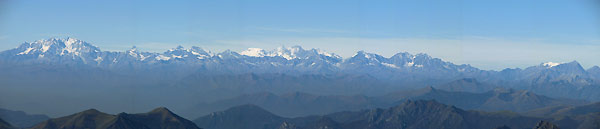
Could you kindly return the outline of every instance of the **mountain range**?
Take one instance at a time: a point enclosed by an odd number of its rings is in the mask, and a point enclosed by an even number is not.
[[[420,89],[394,92],[379,96],[349,95],[320,95],[298,92],[281,94],[279,95],[271,93],[263,93],[247,94],[210,103],[201,103],[190,108],[195,116],[207,114],[211,112],[223,110],[239,105],[250,104],[259,106],[276,114],[287,117],[297,117],[311,115],[320,115],[342,111],[356,111],[364,109],[383,108],[394,106],[408,100],[435,100],[441,103],[455,106],[459,108],[470,110],[497,111],[527,112],[533,110],[550,107],[568,107],[584,105],[590,102],[580,100],[553,98],[537,94],[524,90],[520,90],[497,88],[486,92],[476,93],[457,91],[450,91],[442,90],[430,87]]]
[[[95,109],[90,109],[71,115],[58,118],[54,118],[40,123],[34,126],[32,129],[103,129],[200,129],[195,124],[190,121],[180,117],[162,106],[161,108],[157,108],[147,113],[132,114],[122,113],[115,115],[106,114]]]
[[[459,65],[423,54],[399,53],[387,58],[377,54],[360,51],[353,56],[345,59],[333,53],[328,53],[318,49],[304,49],[299,46],[285,48],[281,47],[270,51],[257,48],[250,48],[239,53],[227,50],[223,52],[217,53],[197,47],[186,48],[179,46],[162,53],[146,52],[138,51],[135,46],[129,50],[121,52],[104,51],[88,42],[72,38],[61,39],[57,38],[53,38],[20,44],[17,48],[0,52],[0,65],[7,67],[32,67],[37,65],[79,67],[79,69],[93,69],[95,74],[116,74],[121,75],[160,74],[146,76],[160,77],[170,81],[183,79],[193,74],[238,74],[253,73],[257,74],[266,73],[281,73],[291,75],[334,75],[351,74],[366,75],[383,82],[401,84],[392,87],[414,87],[441,84],[463,78],[473,78],[494,85],[519,89],[531,90],[538,93],[554,97],[562,97],[595,100],[600,99],[599,95],[586,92],[598,90],[600,67],[595,66],[586,70],[576,61],[565,63],[555,63],[549,62],[523,69],[505,69],[501,71],[482,70],[465,64]],[[565,91],[560,93],[556,90]],[[167,82],[171,84],[178,82]]]
[[[37,113],[53,111],[49,116],[61,116],[83,107],[96,106],[114,112],[133,102],[146,108],[169,105],[173,109],[189,111],[190,107],[206,104],[219,105],[219,101],[235,99],[240,96],[264,93],[263,96],[275,96],[276,100],[289,100],[294,92],[301,99],[322,101],[338,101],[349,110],[358,110],[366,108],[391,106],[409,99],[435,99],[443,103],[455,105],[460,108],[486,110],[511,110],[520,112],[544,106],[552,106],[570,100],[579,99],[566,105],[576,106],[583,101],[600,101],[600,67],[595,66],[585,70],[578,62],[556,63],[548,62],[525,68],[506,69],[499,71],[478,69],[467,64],[456,64],[421,53],[415,54],[401,52],[390,57],[384,57],[378,54],[359,51],[352,57],[346,58],[317,49],[307,49],[297,46],[268,50],[253,48],[237,53],[233,51],[214,52],[197,47],[184,48],[180,46],[161,53],[140,51],[135,47],[125,51],[104,51],[88,42],[72,38],[52,38],[30,42],[26,42],[15,48],[0,52],[0,100],[6,105]],[[305,114],[319,114],[328,113],[339,110],[313,110],[296,114],[279,112],[291,117]],[[444,100],[443,97],[468,98],[473,99],[472,103]],[[242,103],[232,103],[200,112],[206,113]],[[186,117],[195,117],[193,112],[185,112]],[[386,100],[383,104],[372,100]],[[42,106],[47,109],[41,110],[37,106]],[[348,102],[348,99],[362,101]],[[157,94],[169,94],[165,96],[157,96]]]
[[[517,129],[526,128],[546,129],[559,127],[564,128],[598,128],[598,122],[592,120],[598,120],[592,118],[567,121],[558,119],[522,116],[515,113],[505,112],[492,112],[468,111],[452,106],[445,105],[432,100],[427,101],[423,100],[417,101],[407,101],[393,107],[354,111],[347,111],[315,116],[298,117],[292,118],[281,117],[271,113],[255,105],[243,105],[235,107],[222,111],[212,113],[194,120],[198,127],[214,129],[228,129],[232,128],[241,129],[323,129],[328,128],[335,129],[339,128],[350,129],[437,129],[443,128],[458,129],[474,129],[513,128]]]

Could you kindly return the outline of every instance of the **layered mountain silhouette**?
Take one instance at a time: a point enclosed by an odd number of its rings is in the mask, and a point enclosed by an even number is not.
[[[245,105],[236,107],[199,118],[193,121],[200,127],[217,129],[232,128],[237,128],[227,126],[242,122],[245,123],[255,123],[250,128],[259,129],[282,128],[317,129],[325,128],[364,129],[406,129],[451,128],[455,129],[470,128],[494,128],[503,125],[519,128],[524,128],[533,126],[538,121],[538,118],[527,117],[497,113],[490,113],[471,111],[466,111],[452,106],[448,106],[434,101],[408,101],[397,106],[384,109],[378,109],[349,112],[341,112],[320,116],[315,116],[291,118],[278,117],[255,106]],[[262,116],[253,118],[248,116],[250,112],[255,116]],[[234,119],[225,119],[230,117]]]
[[[107,114],[94,109],[91,109],[68,116],[47,120],[34,126],[32,129],[81,129],[85,128],[94,129],[168,129],[200,129],[195,124],[190,121],[180,117],[162,106],[147,113],[133,114],[121,113],[114,115]]]
[[[390,93],[377,98],[381,102],[397,102],[401,100],[435,100],[441,103],[457,106],[457,107],[467,109],[473,109],[489,111],[495,111],[508,110],[517,112],[521,112],[544,107],[559,105],[579,105],[586,104],[586,101],[567,99],[559,99],[547,97],[542,95],[538,95],[529,91],[521,90],[498,88],[483,93],[457,92],[441,90],[431,87],[427,87],[421,89],[415,90],[397,91],[399,92]]]
[[[360,129],[437,129],[441,128],[456,129],[487,129],[522,129],[526,128],[543,129],[556,129],[560,128],[579,129],[595,129],[600,127],[599,124],[600,113],[592,111],[589,113],[572,113],[571,115],[558,117],[553,116],[545,117],[524,116],[513,112],[502,111],[500,112],[487,112],[471,110],[464,110],[456,107],[443,104],[433,100],[419,100],[415,101],[409,100],[398,105],[387,108],[380,108],[356,111],[347,111],[339,112],[323,115],[318,115],[290,118],[278,116],[254,105],[243,105],[234,107],[195,119],[194,121],[199,127],[215,129],[227,129],[231,128],[244,129],[323,129],[327,128]],[[585,108],[589,108],[590,105],[584,105],[572,110],[584,110],[581,112],[587,112]]]
[[[16,127],[23,128],[27,128],[31,127],[36,124],[46,120],[50,119],[48,116],[44,115],[32,114],[28,114],[22,111],[14,111],[0,108],[0,118],[4,119],[7,122]]]
[[[296,117],[309,115],[324,114],[341,111],[351,111],[363,109],[368,109],[378,107],[386,107],[389,105],[383,102],[379,103],[371,97],[357,95],[353,96],[331,95],[320,95],[298,92],[288,93],[279,95],[271,93],[260,93],[243,95],[232,98],[209,103],[202,103],[197,105],[191,109],[197,111],[198,115],[204,115],[211,112],[224,110],[230,107],[247,104],[257,105],[277,114],[288,117]],[[378,104],[384,104],[382,105],[376,105]]]
[[[277,114],[287,117],[296,117],[310,115],[319,115],[342,111],[356,111],[364,109],[381,108],[385,108],[397,105],[407,100],[435,100],[441,103],[456,106],[463,109],[472,109],[488,111],[501,111],[506,110],[516,112],[525,112],[536,109],[559,106],[575,106],[587,104],[588,102],[580,100],[564,99],[559,99],[547,97],[523,90],[506,89],[498,88],[482,93],[457,92],[441,90],[431,87],[414,90],[400,91],[380,96],[373,96],[373,97],[358,95],[349,96],[337,95],[320,95],[298,92],[282,94],[264,93],[248,94],[235,97],[210,103],[201,103],[191,110],[196,110],[198,114],[206,114],[209,112],[224,110],[237,105],[250,104],[257,105]]]

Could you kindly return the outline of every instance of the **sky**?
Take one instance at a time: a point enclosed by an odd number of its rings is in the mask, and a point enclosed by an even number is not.
[[[124,51],[134,46],[143,51],[161,52],[179,45],[186,47],[197,46],[216,52],[220,52],[228,49],[239,52],[249,48],[273,49],[278,47],[299,45],[305,48],[316,48],[341,55],[346,58],[361,50],[389,57],[399,52],[423,53],[458,64],[468,64],[485,70],[500,70],[506,68],[523,68],[546,62],[568,62],[576,60],[586,68],[600,64],[600,0],[468,0],[392,0],[388,1],[370,0],[345,0],[341,1],[321,0],[282,1],[278,0],[230,0],[208,1],[191,0],[185,1],[99,0],[0,0],[0,50],[12,49],[22,43],[55,37],[72,37],[89,42],[106,51]]]

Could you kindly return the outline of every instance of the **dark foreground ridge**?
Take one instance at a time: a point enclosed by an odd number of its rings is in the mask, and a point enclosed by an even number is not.
[[[153,110],[147,113],[132,114],[120,113],[116,115],[106,114],[95,109],[91,109],[71,115],[63,117],[47,120],[33,127],[32,129],[200,129],[194,123],[179,116],[173,113],[166,108],[162,107]]]

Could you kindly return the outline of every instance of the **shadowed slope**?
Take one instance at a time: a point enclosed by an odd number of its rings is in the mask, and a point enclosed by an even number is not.
[[[112,115],[104,113],[94,109],[90,109],[82,112],[67,116],[48,120],[41,123],[33,127],[33,129],[80,129],[84,128],[89,129],[162,129],[166,128],[173,129],[199,129],[191,121],[183,119],[165,108],[158,108],[150,112],[138,114],[131,114],[121,113],[117,115]]]

